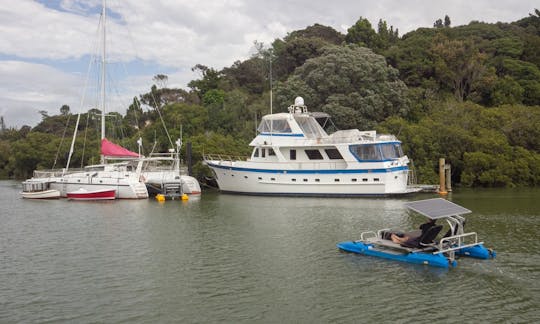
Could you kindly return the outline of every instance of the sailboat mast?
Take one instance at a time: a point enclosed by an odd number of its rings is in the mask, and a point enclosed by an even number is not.
[[[102,48],[101,81],[101,139],[105,139],[105,80],[106,48],[106,0],[102,0],[102,33],[103,41]],[[101,163],[104,163],[104,157],[105,156],[101,155]]]

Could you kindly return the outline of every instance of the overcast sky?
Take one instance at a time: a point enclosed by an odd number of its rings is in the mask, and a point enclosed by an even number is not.
[[[374,27],[381,18],[399,30],[401,35],[420,27],[432,27],[434,21],[449,14],[453,26],[466,24],[473,20],[488,22],[511,22],[527,16],[540,6],[537,0],[455,0],[451,1],[427,0],[345,0],[339,1],[317,0],[150,0],[107,0],[108,14],[107,53],[111,68],[107,75],[113,84],[108,91],[120,98],[110,104],[109,110],[116,110],[123,114],[133,97],[148,91],[153,83],[152,76],[165,73],[169,78],[168,87],[185,87],[189,81],[199,77],[190,70],[196,63],[219,69],[232,65],[234,61],[248,58],[254,52],[253,41],[269,44],[276,38],[283,38],[287,33],[318,23],[332,27],[343,33],[362,16],[369,19]],[[1,0],[0,16],[0,113],[8,126],[36,125],[41,119],[40,110],[46,110],[52,115],[58,114],[61,106],[67,103],[73,113],[91,108],[85,99],[81,108],[81,99],[85,83],[94,84],[95,77],[85,81],[92,55],[96,52],[96,35],[99,21],[101,0],[43,0],[37,1],[19,0],[15,1]],[[87,92],[86,97],[93,96]]]

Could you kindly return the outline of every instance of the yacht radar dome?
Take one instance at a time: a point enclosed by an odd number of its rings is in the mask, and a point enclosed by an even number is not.
[[[299,96],[295,98],[294,105],[299,107],[304,106],[304,99],[301,97]]]

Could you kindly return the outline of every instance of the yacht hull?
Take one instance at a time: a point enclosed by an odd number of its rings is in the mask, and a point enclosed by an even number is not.
[[[296,169],[280,170],[245,168],[221,164],[217,161],[207,161],[207,165],[214,171],[216,180],[221,191],[225,193],[232,193],[254,195],[292,196],[350,197],[361,196],[389,196],[409,194],[417,191],[407,188],[408,168],[402,168],[371,170],[358,169],[354,170],[334,170],[330,169],[322,170],[308,170]]]

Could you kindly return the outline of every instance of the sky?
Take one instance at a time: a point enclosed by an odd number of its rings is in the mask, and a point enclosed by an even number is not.
[[[377,22],[382,19],[399,30],[401,35],[421,27],[432,27],[436,20],[449,16],[453,26],[464,25],[474,20],[491,23],[517,21],[540,7],[537,0],[455,0],[451,1],[429,0],[337,0],[204,0],[107,0],[107,66],[107,96],[117,98],[107,102],[106,110],[124,113],[134,97],[149,91],[156,74],[168,75],[168,87],[186,88],[189,81],[201,77],[190,69],[198,63],[219,70],[254,54],[254,41],[269,45],[274,39],[285,37],[288,33],[317,23],[332,27],[343,34],[361,17],[368,18],[376,30]],[[42,119],[41,110],[51,115],[59,114],[61,105],[69,105],[72,113],[85,112],[97,105],[97,76],[98,30],[102,0],[20,0],[14,1],[0,0],[0,114],[8,127],[35,126]]]

